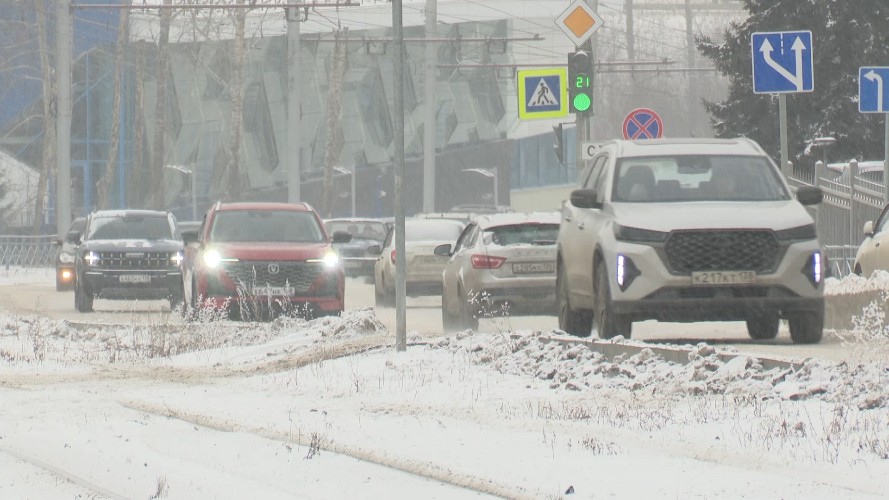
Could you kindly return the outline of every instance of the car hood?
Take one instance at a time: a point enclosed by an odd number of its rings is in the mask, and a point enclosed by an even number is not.
[[[94,251],[127,251],[131,250],[142,251],[177,251],[183,249],[183,242],[176,240],[150,240],[128,239],[126,240],[88,240],[82,244],[83,250]]]
[[[223,257],[244,260],[303,260],[323,257],[332,249],[329,243],[299,243],[301,244],[270,242],[255,243],[245,242],[233,242],[231,243],[212,243],[207,246],[208,249],[216,249]]]
[[[815,223],[812,218],[803,206],[794,200],[763,202],[697,202],[675,203],[616,203],[611,205],[617,220],[624,226],[667,232],[675,230],[752,228],[761,229],[783,230]]]

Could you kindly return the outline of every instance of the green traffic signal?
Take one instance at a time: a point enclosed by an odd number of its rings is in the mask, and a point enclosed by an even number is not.
[[[584,93],[578,93],[574,98],[572,102],[574,110],[582,112],[586,111],[590,108],[591,104],[591,100],[588,94]]]

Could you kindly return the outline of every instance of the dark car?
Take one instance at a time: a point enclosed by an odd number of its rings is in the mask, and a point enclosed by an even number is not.
[[[343,263],[344,270],[348,276],[373,276],[375,262],[379,255],[368,250],[375,246],[382,246],[391,225],[379,219],[347,218],[325,220],[325,227],[328,233],[345,232],[351,235],[350,241],[343,243],[335,243],[334,247]]]
[[[182,276],[183,242],[176,238],[176,220],[170,212],[145,210],[101,210],[89,215],[75,255],[75,306],[80,313],[92,311],[94,298],[118,300],[149,300],[168,299],[173,309],[183,302]]]
[[[75,281],[75,250],[78,243],[77,239],[84,229],[86,221],[86,217],[80,217],[73,220],[64,238],[57,241],[59,248],[55,261],[56,273],[56,291],[73,290]]]
[[[316,210],[304,203],[243,202],[239,203],[217,203],[207,213],[205,221],[195,239],[186,236],[186,256],[184,266],[186,299],[190,310],[201,309],[225,311],[233,319],[262,319],[284,313],[310,317],[341,314],[344,308],[345,280],[341,263],[331,244],[349,241],[349,234],[339,232],[329,237]]]

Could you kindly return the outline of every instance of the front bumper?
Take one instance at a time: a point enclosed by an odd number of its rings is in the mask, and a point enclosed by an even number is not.
[[[763,313],[776,313],[783,318],[798,314],[817,313],[823,310],[823,271],[821,281],[815,283],[805,271],[813,254],[821,250],[816,240],[789,243],[782,250],[780,260],[774,269],[756,274],[754,283],[737,284],[701,285],[692,284],[691,273],[675,274],[666,268],[661,254],[652,246],[616,241],[615,251],[605,256],[611,291],[613,310],[635,321],[650,319],[681,322],[704,321],[738,321]],[[638,273],[622,289],[617,280],[618,255],[629,261]]]
[[[94,270],[84,271],[81,277],[85,291],[94,295],[98,298],[116,300],[154,300],[165,299],[181,294],[183,284],[181,270],[171,270]]]

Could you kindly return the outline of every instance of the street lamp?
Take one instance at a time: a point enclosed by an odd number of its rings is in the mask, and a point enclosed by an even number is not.
[[[469,168],[460,170],[463,172],[468,172],[477,173],[492,179],[493,185],[493,196],[494,198],[493,203],[494,207],[499,206],[498,185],[498,178],[497,173],[499,168],[495,166],[490,169],[474,168]]]
[[[196,181],[194,171],[190,169],[177,165],[168,164],[163,167],[165,168],[172,169],[184,174],[190,176],[191,191],[192,213],[192,220],[197,220],[196,191]]]

